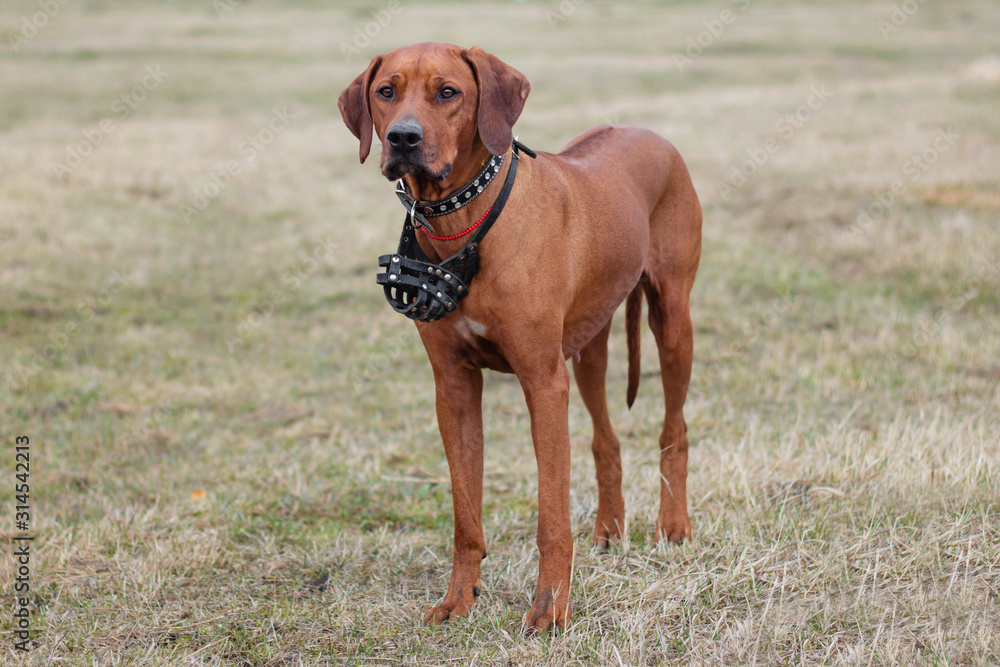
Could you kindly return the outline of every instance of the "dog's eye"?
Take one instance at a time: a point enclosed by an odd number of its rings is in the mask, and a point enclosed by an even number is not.
[[[385,86],[377,90],[379,95],[384,99],[389,100],[393,98],[394,94],[394,90],[389,86]]]
[[[454,97],[458,92],[458,91],[451,87],[444,87],[439,93],[439,97],[443,99],[450,99]]]

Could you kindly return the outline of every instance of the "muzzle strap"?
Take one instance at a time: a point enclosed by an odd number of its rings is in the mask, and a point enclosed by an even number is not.
[[[492,208],[470,241],[459,252],[438,264],[433,263],[421,249],[416,239],[415,222],[411,213],[407,213],[397,253],[379,256],[378,263],[385,271],[376,275],[377,284],[382,285],[386,299],[395,311],[415,320],[425,322],[435,321],[457,309],[459,301],[468,294],[469,284],[478,270],[478,252],[479,244],[502,212],[515,181],[520,149],[534,158],[534,153],[515,140],[512,149],[512,160],[502,188]]]
[[[387,301],[398,312],[418,321],[435,321],[457,308],[457,302],[469,292],[466,284],[458,276],[432,264],[394,254],[379,256],[379,266],[384,267],[386,271],[377,275],[377,283],[383,285]]]

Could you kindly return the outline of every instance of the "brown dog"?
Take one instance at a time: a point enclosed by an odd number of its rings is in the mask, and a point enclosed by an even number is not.
[[[524,624],[529,634],[570,622],[569,590],[574,551],[569,508],[570,446],[568,427],[569,374],[565,360],[572,357],[577,385],[594,424],[593,449],[600,495],[593,541],[602,547],[619,537],[625,521],[619,443],[609,419],[605,391],[608,337],[613,313],[625,299],[629,357],[628,404],[632,405],[639,382],[639,330],[643,292],[649,304],[649,322],[657,343],[665,398],[665,421],[659,441],[661,484],[656,536],[676,543],[691,535],[686,499],[688,439],[682,410],[689,385],[693,344],[688,300],[700,259],[701,209],[688,172],[677,150],[661,136],[641,129],[605,126],[590,129],[571,141],[560,153],[521,158],[510,197],[497,223],[481,243],[478,275],[457,309],[438,321],[416,323],[435,375],[437,419],[451,473],[455,526],[453,571],[445,598],[427,613],[425,622],[437,623],[468,614],[480,590],[480,565],[487,552],[481,516],[483,464],[482,368],[515,374],[522,385],[530,415],[532,438],[539,471],[537,542],[540,554],[537,588]],[[341,94],[338,105],[349,129],[359,138],[362,163],[370,152],[373,125],[382,144],[381,171],[391,181],[402,177],[415,199],[425,202],[445,199],[470,182],[492,156],[507,155],[497,181],[503,180],[511,162],[512,130],[531,88],[522,74],[481,49],[429,43],[405,47],[376,58]],[[442,237],[456,236],[482,218],[497,198],[495,185],[462,209],[434,219],[435,234]],[[415,229],[421,250],[435,263],[461,250],[470,237],[438,241]]]

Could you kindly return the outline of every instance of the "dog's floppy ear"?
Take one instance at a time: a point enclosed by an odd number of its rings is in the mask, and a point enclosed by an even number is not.
[[[512,128],[521,113],[526,99],[530,91],[530,85],[525,76],[493,55],[488,54],[478,47],[471,47],[463,55],[474,71],[479,87],[478,112],[477,122],[480,138],[492,155],[503,155],[510,146],[513,138]]]
[[[350,130],[360,141],[360,160],[363,164],[370,152],[372,142],[373,126],[369,96],[369,91],[373,77],[382,60],[382,56],[375,56],[366,70],[359,75],[341,94],[338,100],[338,107],[345,123]]]

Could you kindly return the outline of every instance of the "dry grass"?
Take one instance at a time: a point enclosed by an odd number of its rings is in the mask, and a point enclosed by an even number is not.
[[[22,432],[33,438],[33,652],[19,658],[9,641],[10,613],[0,617],[0,662],[43,665],[590,664],[997,664],[1000,660],[1000,161],[1000,67],[995,53],[1000,11],[987,2],[927,3],[885,40],[877,27],[892,5],[754,2],[689,66],[678,72],[671,55],[733,3],[629,4],[586,0],[554,27],[546,18],[559,2],[410,4],[350,63],[340,49],[382,4],[241,3],[221,21],[210,3],[70,2],[15,54],[8,38],[39,5],[17,0],[0,16],[0,416],[5,444]],[[336,96],[373,53],[423,39],[482,45],[526,72],[535,88],[517,132],[529,146],[553,150],[586,126],[609,121],[647,126],[671,138],[687,158],[705,207],[705,249],[694,297],[697,363],[687,413],[693,444],[689,486],[696,537],[679,549],[650,544],[657,489],[655,444],[662,411],[653,358],[632,412],[625,411],[624,332],[613,332],[609,393],[625,456],[628,535],[611,555],[587,549],[596,503],[588,417],[578,399],[571,403],[576,559],[574,626],[560,637],[526,641],[518,633],[535,578],[535,471],[523,398],[513,378],[491,374],[487,382],[486,522],[489,547],[484,594],[470,620],[434,630],[418,625],[424,609],[445,592],[450,557],[451,511],[446,467],[432,416],[430,371],[410,325],[387,309],[373,283],[374,257],[393,244],[401,212],[374,166],[356,164],[356,145],[336,113]],[[58,178],[51,166],[109,117],[115,126],[79,167]],[[180,213],[227,160],[241,171],[188,223]],[[718,185],[770,138],[779,147],[743,186],[723,197]],[[158,64],[168,74],[125,119],[111,107]],[[294,119],[250,160],[239,146],[286,106]],[[786,137],[776,124],[809,100],[811,86],[828,86],[831,97]],[[898,179],[905,185],[893,204],[867,222],[857,216]],[[944,150],[934,149],[936,134],[950,127],[959,135]],[[0,536],[9,543],[14,521],[5,501]],[[0,585],[9,592],[15,569],[2,559]],[[913,158],[933,148],[933,164],[914,170]]]

